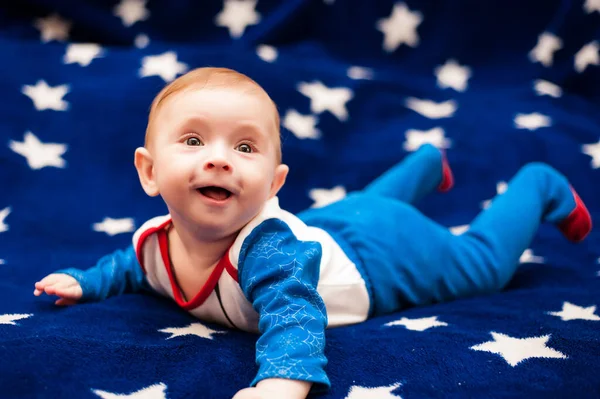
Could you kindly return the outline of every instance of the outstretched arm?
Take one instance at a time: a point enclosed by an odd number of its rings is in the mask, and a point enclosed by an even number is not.
[[[259,329],[261,334],[256,344],[256,361],[260,369],[251,385],[267,392],[267,388],[286,388],[285,379],[298,393],[298,397],[304,398],[313,385],[313,392],[329,388],[330,382],[324,370],[327,360],[324,353],[327,319],[325,305],[316,288],[318,284],[321,256],[321,246],[318,242],[298,240],[286,224],[278,219],[270,219],[255,228],[245,241],[241,251],[238,268],[242,290],[259,314]]]
[[[58,281],[63,285],[69,285],[61,288],[70,288],[66,292],[72,292],[76,294],[78,290],[72,279],[78,283],[81,292],[79,297],[76,301],[83,302],[100,301],[112,296],[140,291],[149,288],[144,274],[137,260],[134,249],[132,245],[123,250],[118,250],[101,258],[94,267],[84,270],[73,268],[69,268],[56,271],[36,284],[36,294],[43,292],[59,295],[63,291],[54,289],[47,290],[48,286],[52,287],[53,282]],[[56,304],[70,304],[72,301],[64,301]],[[64,279],[65,274],[73,278],[71,279]]]

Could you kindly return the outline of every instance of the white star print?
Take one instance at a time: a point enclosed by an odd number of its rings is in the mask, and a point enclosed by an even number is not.
[[[25,157],[30,168],[33,169],[40,169],[47,166],[51,166],[61,168],[65,167],[66,162],[61,156],[67,151],[67,145],[55,143],[42,143],[32,132],[27,131],[24,136],[24,142],[19,142],[11,140],[9,143],[9,148],[15,152]]]
[[[146,0],[122,0],[119,4],[114,7],[113,11],[114,15],[120,18],[124,26],[129,27],[139,21],[147,20],[150,15],[149,11],[145,8]]]
[[[24,85],[22,89],[22,93],[29,97],[34,102],[34,107],[38,110],[52,109],[58,111],[66,111],[69,107],[68,102],[64,101],[63,98],[69,91],[69,85],[62,85],[51,87],[43,80],[38,80],[35,86],[28,85]]]
[[[504,193],[508,187],[508,186],[507,182],[503,181],[501,181],[496,184],[496,195],[500,195]],[[483,209],[487,209],[491,205],[492,199],[487,199],[489,200],[482,201],[481,206]]]
[[[538,41],[536,45],[529,53],[529,57],[532,62],[539,62],[546,67],[552,66],[554,53],[555,52],[562,48],[562,40],[553,34],[548,32],[544,32],[538,36]]]
[[[271,63],[275,61],[276,60],[278,56],[278,52],[276,48],[272,46],[268,45],[261,45],[257,47],[257,54],[263,61]]]
[[[548,95],[552,97],[557,98],[562,96],[562,89],[557,85],[548,81],[539,79],[534,82],[534,88],[537,94],[541,96],[542,95]]]
[[[456,101],[450,100],[444,102],[438,103],[428,100],[423,100],[411,97],[406,100],[406,107],[418,113],[431,119],[436,119],[449,117],[453,115],[457,108]]]
[[[41,41],[45,43],[49,42],[53,40],[60,41],[64,41],[68,39],[71,22],[54,13],[44,18],[39,18],[35,20],[34,25],[41,33]]]
[[[470,349],[489,352],[499,354],[510,365],[514,367],[524,360],[531,358],[560,358],[564,359],[568,357],[560,352],[545,346],[551,335],[546,335],[538,337],[524,338],[516,338],[500,333],[490,332],[494,340],[473,346]]]
[[[150,40],[148,36],[144,34],[139,34],[135,37],[134,42],[134,44],[136,48],[140,48],[140,49],[144,48],[148,46],[150,42]]]
[[[561,311],[550,312],[546,312],[547,314],[560,317],[563,321],[576,320],[580,319],[581,320],[600,321],[600,316],[594,314],[596,310],[596,306],[582,307],[573,304],[569,302],[563,302],[563,306]]]
[[[365,80],[374,78],[373,77],[373,69],[357,66],[352,66],[347,69],[347,76],[352,79],[356,80],[365,79]]]
[[[0,232],[4,232],[9,230],[9,226],[4,222],[6,218],[10,213],[11,211],[11,207],[6,207],[0,211]]]
[[[94,223],[92,227],[94,231],[100,232],[104,232],[110,236],[113,236],[117,234],[131,232],[135,230],[134,222],[132,218],[113,219],[109,217],[105,217],[101,223]]]
[[[302,139],[308,138],[317,139],[321,136],[321,132],[314,127],[318,122],[318,118],[313,115],[302,115],[293,109],[289,109],[286,113],[283,119],[282,125],[293,133],[297,138]]]
[[[375,387],[372,388],[359,386],[354,385],[350,387],[349,393],[345,399],[401,399],[400,397],[393,394],[391,392],[401,386],[400,382],[389,386]]]
[[[18,324],[14,321],[19,320],[31,317],[34,314],[2,314],[4,315],[0,315],[0,324],[16,325]]]
[[[191,323],[189,326],[180,328],[167,328],[158,331],[161,332],[172,334],[169,338],[168,336],[167,339],[171,339],[180,336],[191,335],[195,335],[199,337],[213,340],[212,334],[226,333],[226,331],[217,331],[209,328],[200,323]]]
[[[450,232],[455,235],[460,235],[462,234],[468,230],[470,226],[469,224],[463,224],[465,225],[460,225],[452,227],[449,228]]]
[[[586,69],[588,65],[600,65],[600,60],[599,45],[598,41],[593,41],[583,46],[575,55],[575,60],[574,62],[575,70],[580,73]]]
[[[532,250],[530,249],[526,249],[520,257],[519,262],[522,263],[542,263],[544,262],[544,258],[540,256],[535,256]]]
[[[166,395],[165,391],[167,387],[167,385],[163,383],[158,383],[129,394],[117,394],[105,391],[94,389],[91,391],[95,394],[104,399],[116,399],[120,398],[141,399],[166,399]]]
[[[0,260],[0,264],[5,264],[5,260],[1,259]]]
[[[300,82],[297,87],[298,91],[311,99],[311,111],[314,113],[321,113],[327,110],[337,117],[341,121],[346,121],[348,118],[348,112],[346,108],[346,103],[353,98],[353,90],[344,87],[330,88],[324,85],[319,80],[312,83]]]
[[[176,53],[172,51],[169,51],[162,54],[154,56],[145,56],[142,60],[142,67],[139,72],[140,77],[155,76],[159,76],[166,82],[171,82],[179,74],[185,73],[188,69],[188,65],[178,61]]]
[[[311,208],[320,208],[343,199],[346,195],[346,191],[344,187],[339,185],[331,189],[320,189],[316,188],[309,191],[309,196],[314,202],[311,206]]]
[[[531,131],[535,130],[542,127],[547,127],[551,126],[551,118],[545,115],[536,112],[528,114],[517,114],[514,119],[514,123],[516,128],[527,129]]]
[[[63,58],[63,62],[66,64],[77,63],[82,66],[88,66],[93,59],[100,57],[104,55],[104,51],[100,45],[93,43],[74,43],[67,46],[67,51]]]
[[[383,324],[386,326],[404,325],[407,329],[417,331],[424,331],[430,328],[441,326],[446,326],[449,324],[437,320],[437,316],[423,318],[411,319],[403,317],[399,320],[394,321]]]
[[[468,86],[467,80],[471,77],[472,73],[470,67],[459,65],[456,60],[450,59],[444,65],[436,67],[434,71],[437,78],[437,85],[441,88],[452,88],[457,91],[464,92]]]
[[[600,141],[599,139],[598,143],[586,144],[582,145],[582,153],[592,157],[591,163],[591,167],[595,169],[600,167]]]
[[[247,26],[258,24],[261,18],[255,9],[258,0],[224,0],[224,5],[223,9],[215,18],[215,25],[222,27],[228,27],[230,36],[235,39],[240,38],[243,34]]]
[[[585,11],[589,14],[597,10],[600,14],[600,0],[586,0],[586,1],[583,7],[584,7]]]
[[[422,144],[429,143],[439,148],[448,149],[451,145],[451,140],[445,137],[445,132],[440,126],[426,131],[422,131],[414,129],[410,129],[405,133],[406,139],[402,147],[407,151],[416,151]]]
[[[384,34],[383,49],[387,52],[394,52],[401,44],[405,43],[409,46],[415,48],[419,43],[419,37],[416,30],[418,26],[422,21],[423,17],[421,13],[417,11],[411,12],[404,2],[394,4],[390,17],[381,19],[376,22],[376,29],[380,31]]]

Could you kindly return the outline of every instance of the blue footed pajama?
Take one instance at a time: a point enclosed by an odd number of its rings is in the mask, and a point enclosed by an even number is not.
[[[515,272],[521,255],[528,247],[542,222],[558,224],[566,219],[576,207],[576,200],[567,179],[550,166],[539,163],[526,164],[510,181],[507,190],[494,198],[490,206],[475,218],[466,232],[456,236],[445,227],[424,216],[412,204],[439,186],[442,180],[442,153],[428,143],[407,157],[361,191],[349,194],[345,199],[322,208],[310,209],[297,214],[306,224],[321,227],[332,235],[357,265],[367,284],[371,300],[370,316],[382,315],[405,308],[495,292],[504,288]]]

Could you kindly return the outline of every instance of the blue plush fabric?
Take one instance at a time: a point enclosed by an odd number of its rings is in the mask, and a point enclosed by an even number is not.
[[[248,15],[254,24],[241,29],[223,27],[222,10],[238,3],[215,1],[128,1],[64,0],[28,0],[0,7],[0,96],[0,137],[0,396],[8,398],[39,397],[106,397],[147,392],[151,398],[227,398],[250,383],[258,371],[254,361],[256,336],[205,323],[191,327],[192,336],[179,329],[198,322],[167,299],[143,294],[117,296],[103,302],[65,308],[55,307],[52,298],[32,296],[33,283],[54,270],[70,267],[88,268],[106,254],[131,244],[131,231],[150,217],[167,212],[161,200],[144,196],[133,166],[133,150],[142,144],[148,109],[152,98],[174,74],[200,66],[228,66],[245,73],[263,85],[278,105],[282,118],[284,162],[291,166],[290,176],[279,198],[282,207],[295,212],[363,187],[425,141],[445,148],[457,183],[450,193],[429,195],[418,204],[421,211],[449,228],[468,224],[484,205],[521,166],[530,161],[546,161],[566,175],[586,203],[594,219],[600,220],[600,64],[600,6],[596,0],[383,1],[333,0],[257,1],[256,16],[249,12],[229,13],[234,21]],[[407,310],[349,327],[326,331],[327,373],[333,387],[322,398],[471,397],[600,397],[600,310],[600,236],[595,228],[583,244],[569,244],[553,226],[543,225],[513,279],[503,293]],[[87,62],[73,63],[71,43],[95,43],[102,47],[101,56]],[[325,110],[314,94],[320,86],[338,89],[339,100]],[[182,63],[159,76],[149,71],[160,55]],[[63,35],[38,20],[55,14],[70,24]],[[64,146],[43,147],[43,155],[31,155],[36,140]],[[34,94],[44,83],[58,91],[55,96]],[[120,220],[114,230],[103,228],[106,217]],[[397,29],[397,42],[383,32],[389,26]],[[294,113],[315,118],[313,128]],[[407,18],[385,23],[392,14]]]

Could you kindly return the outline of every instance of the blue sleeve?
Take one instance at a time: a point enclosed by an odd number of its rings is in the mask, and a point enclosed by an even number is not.
[[[119,295],[125,293],[133,293],[144,289],[148,290],[150,289],[142,269],[137,260],[135,251],[132,244],[124,250],[118,250],[101,258],[94,267],[84,270],[73,268],[59,270],[53,273],[60,273],[67,274],[73,277],[78,281],[82,288],[83,294],[81,302],[101,301],[111,296]]]
[[[256,344],[256,362],[260,368],[250,386],[255,386],[259,381],[268,378],[284,378],[314,382],[311,392],[326,390],[330,387],[330,382],[324,370],[327,360],[324,354],[327,319],[325,305],[316,288],[318,283],[322,250],[320,243],[312,241],[299,241],[285,223],[277,219],[268,219],[253,230],[243,243],[238,264],[238,271],[242,290],[259,315],[259,329],[261,334]]]

